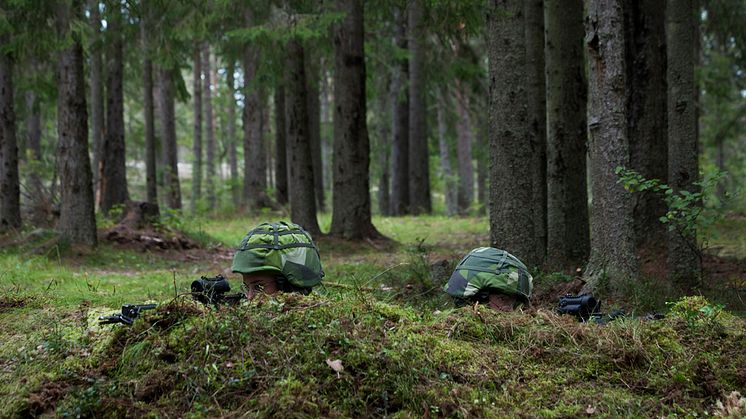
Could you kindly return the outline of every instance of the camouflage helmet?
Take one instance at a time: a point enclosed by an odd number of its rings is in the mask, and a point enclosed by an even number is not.
[[[531,297],[533,280],[526,267],[520,260],[506,251],[490,247],[483,247],[472,250],[458,264],[444,289],[451,296],[462,299],[477,297],[478,293],[492,291],[512,296],[519,300],[527,303]]]
[[[319,284],[324,275],[318,251],[310,235],[298,224],[284,222],[263,223],[248,232],[241,242],[233,258],[232,271],[239,273],[250,273],[262,271],[271,271],[282,275],[290,285],[300,288],[310,288]]]

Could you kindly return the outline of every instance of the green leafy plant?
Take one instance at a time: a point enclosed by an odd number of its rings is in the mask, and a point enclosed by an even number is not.
[[[723,217],[722,203],[713,203],[709,197],[726,174],[722,172],[717,172],[710,176],[705,175],[702,180],[694,183],[696,191],[681,190],[677,191],[658,179],[648,179],[636,171],[622,167],[617,167],[615,173],[620,177],[618,182],[622,184],[626,190],[633,193],[640,192],[649,192],[661,195],[668,208],[667,213],[659,218],[661,222],[668,225],[670,231],[677,231],[686,238],[695,238],[698,231],[706,230]]]

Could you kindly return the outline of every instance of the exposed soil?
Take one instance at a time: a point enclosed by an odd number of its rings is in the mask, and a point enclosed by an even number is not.
[[[17,308],[21,308],[25,306],[34,299],[33,297],[27,296],[16,296],[12,295],[6,295],[0,296],[0,313],[8,310]]]

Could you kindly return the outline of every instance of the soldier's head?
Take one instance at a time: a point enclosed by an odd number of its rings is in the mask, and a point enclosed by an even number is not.
[[[473,303],[479,303],[500,311],[511,311],[529,301],[532,289],[532,277],[523,263],[514,256],[503,250],[487,247],[473,249],[459,263],[445,286],[444,291],[456,299],[457,304]]]
[[[242,241],[233,258],[232,272],[241,273],[250,299],[260,293],[273,294],[279,292],[296,292],[308,294],[312,287],[319,284],[324,274],[317,249],[309,234],[296,224],[281,222],[276,223],[263,223],[248,232]]]

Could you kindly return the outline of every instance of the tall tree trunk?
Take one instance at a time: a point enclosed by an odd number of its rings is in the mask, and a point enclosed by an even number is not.
[[[428,137],[426,114],[426,92],[424,67],[425,63],[425,48],[424,7],[423,0],[413,0],[410,5],[408,19],[408,44],[411,54],[409,62],[409,167],[409,175],[410,211],[414,214],[430,213],[432,211],[430,191]]]
[[[166,190],[166,202],[169,208],[176,209],[182,209],[182,204],[178,168],[177,142],[176,138],[175,121],[175,114],[173,76],[173,70],[165,68],[159,68],[158,73],[158,109],[161,131],[162,148],[164,172],[164,182]]]
[[[90,40],[90,71],[91,125],[92,123],[91,137],[93,160],[92,172],[93,174],[94,202],[100,202],[101,196],[101,150],[103,146],[105,130],[104,112],[105,108],[104,99],[101,21],[99,5],[100,0],[89,0],[90,18],[92,33]]]
[[[488,186],[489,166],[489,160],[490,158],[488,153],[481,152],[477,154],[477,198],[480,205],[479,215],[484,215],[488,212],[489,200]],[[477,147],[481,150],[487,150],[489,147],[489,116],[482,112],[478,115],[478,128]]]
[[[457,213],[458,209],[458,187],[455,181],[455,177],[451,166],[450,147],[447,140],[448,130],[446,110],[449,106],[445,103],[446,97],[443,92],[438,92],[437,115],[438,136],[441,167],[444,180],[444,188],[446,215],[451,216]]]
[[[106,122],[107,127],[101,152],[102,175],[101,186],[101,209],[105,214],[116,205],[121,205],[129,199],[127,184],[125,159],[126,155],[125,148],[124,106],[123,84],[124,70],[122,18],[119,2],[111,2],[107,30],[111,37],[108,51],[110,55],[107,57]]]
[[[388,111],[391,105],[390,95],[386,94],[389,90],[389,83],[385,78],[380,91],[385,93],[381,94],[377,99],[378,111],[377,125],[378,129],[378,151],[380,170],[380,174],[378,188],[378,205],[379,213],[384,216],[391,215],[390,175],[390,157],[391,153],[390,134],[390,125],[387,117]]]
[[[517,0],[493,0],[488,20],[490,92],[490,184],[490,217],[491,245],[510,251],[530,266],[536,266],[541,260],[541,247],[536,241],[533,207],[526,204],[533,201],[532,145],[528,131],[525,33],[523,3]]]
[[[592,206],[591,211],[591,255],[585,275],[587,281],[585,289],[592,291],[598,288],[600,279],[606,278],[612,290],[623,281],[636,279],[638,267],[635,251],[631,195],[619,184],[615,169],[619,167],[628,167],[630,155],[627,126],[627,105],[628,97],[624,51],[624,29],[623,0],[592,0],[589,5],[586,33],[589,61],[590,110],[589,117]]]
[[[311,159],[311,136],[309,131],[308,98],[308,86],[306,78],[304,50],[299,40],[293,40],[288,44],[286,69],[287,85],[286,111],[287,121],[287,166],[289,197],[289,201],[291,209],[291,220],[300,225],[312,234],[319,235],[320,230],[316,216],[316,200],[314,190],[314,178],[313,165]]]
[[[228,87],[229,100],[227,102],[227,116],[228,154],[230,170],[231,188],[231,192],[233,201],[233,205],[237,208],[240,204],[240,195],[238,175],[237,146],[235,110],[236,106],[235,99],[235,82],[234,80],[235,66],[233,59],[228,61],[226,79]]]
[[[158,204],[157,188],[156,144],[154,122],[153,72],[153,67],[151,59],[151,51],[149,39],[150,35],[150,11],[147,5],[143,4],[142,18],[141,27],[141,39],[144,56],[143,65],[143,102],[144,124],[146,164],[146,201],[152,204]]]
[[[261,120],[259,87],[256,78],[256,71],[258,63],[257,51],[251,45],[245,48],[243,61],[244,71],[244,91],[245,103],[243,111],[244,149],[244,173],[245,177],[244,188],[244,198],[250,208],[270,207],[271,203],[266,193],[266,164],[263,140],[261,133]]]
[[[697,123],[695,109],[696,91],[694,77],[694,65],[695,59],[693,46],[696,27],[693,0],[669,1],[667,3],[666,29],[667,51],[668,106],[668,180],[675,193],[682,191],[696,192],[698,187],[694,183],[698,181],[698,152]],[[698,249],[696,234],[682,234],[681,228],[677,228],[669,233],[668,265],[670,278],[693,286],[699,278],[701,271],[701,255]]]
[[[9,42],[9,34],[0,36],[0,64],[0,231],[19,228],[21,224],[20,203],[20,189],[18,165],[18,150],[16,134],[16,116],[14,110],[13,59],[11,54],[4,49]]]
[[[326,212],[323,176],[323,169],[321,145],[321,134],[320,111],[318,66],[306,57],[306,79],[308,86],[308,93],[307,97],[308,103],[309,127],[309,133],[311,141],[311,156],[313,165],[315,190],[318,211],[322,212]]]
[[[630,147],[630,167],[649,179],[666,179],[668,174],[667,143],[666,66],[665,9],[659,0],[626,1],[626,46],[628,67],[627,74],[630,92],[628,128]],[[667,211],[664,199],[653,194],[633,194],[633,205],[634,225],[637,245],[647,247],[665,245],[666,239],[666,226],[658,220]]]
[[[587,95],[583,54],[584,29],[583,24],[583,0],[545,0],[545,14],[546,32],[545,41],[547,120],[547,265],[554,270],[580,266],[588,259],[590,242],[586,167],[587,145],[586,101]]]
[[[458,200],[458,212],[463,215],[467,213],[472,203],[474,194],[474,177],[472,161],[472,131],[473,127],[471,122],[468,87],[462,82],[457,82],[454,90],[458,120],[457,128],[458,136],[457,141],[458,177],[459,180],[457,202]]]
[[[214,120],[212,104],[211,85],[212,81],[211,79],[210,50],[209,43],[204,41],[202,53],[204,80],[203,86],[204,114],[206,139],[207,143],[206,158],[206,185],[208,197],[208,208],[214,211],[216,207],[215,176],[215,143]]]
[[[409,92],[408,85],[409,63],[407,59],[401,59],[395,64],[392,82],[393,107],[392,112],[392,179],[391,206],[392,215],[403,215],[409,213]],[[406,28],[407,18],[406,12],[402,10],[397,10],[395,42],[398,49],[407,50]]]
[[[545,261],[547,240],[547,178],[546,163],[547,159],[546,132],[546,98],[545,75],[544,38],[544,18],[543,7],[544,0],[529,0],[524,2],[526,47],[526,78],[528,114],[528,132],[532,149],[532,157],[530,162],[533,186],[531,205],[533,209],[535,242],[537,246],[537,256],[541,262]]]
[[[72,37],[72,43],[65,49],[59,53],[58,82],[58,99],[57,108],[59,141],[57,153],[58,171],[61,183],[60,216],[57,228],[63,240],[76,244],[95,246],[97,241],[91,170],[88,149],[88,135],[83,56],[83,49],[78,31],[71,31],[70,19],[72,15],[80,18],[83,11],[82,1],[77,0],[72,2],[72,10],[63,2],[58,5],[57,16],[58,31],[62,39]]]
[[[193,48],[193,85],[192,89],[193,99],[193,149],[192,182],[191,209],[192,213],[196,212],[201,195],[202,167],[202,120],[203,116],[202,107],[202,62],[199,42],[195,40]]]
[[[287,153],[286,148],[287,131],[286,124],[286,113],[285,88],[279,82],[275,89],[274,101],[275,103],[275,134],[276,142],[275,146],[276,152],[275,166],[276,180],[276,194],[275,198],[279,204],[283,205],[288,203]]]
[[[36,161],[41,160],[42,154],[41,146],[42,134],[42,123],[40,106],[36,92],[32,91],[27,91],[25,95],[27,122],[26,120],[27,136],[26,148],[31,154],[30,159]]]
[[[338,9],[346,15],[335,29],[333,37],[335,62],[334,73],[334,161],[333,206],[331,234],[347,239],[378,238],[382,236],[372,224],[369,185],[369,160],[370,152],[368,132],[366,120],[366,80],[364,55],[363,8],[363,0],[338,0]]]

